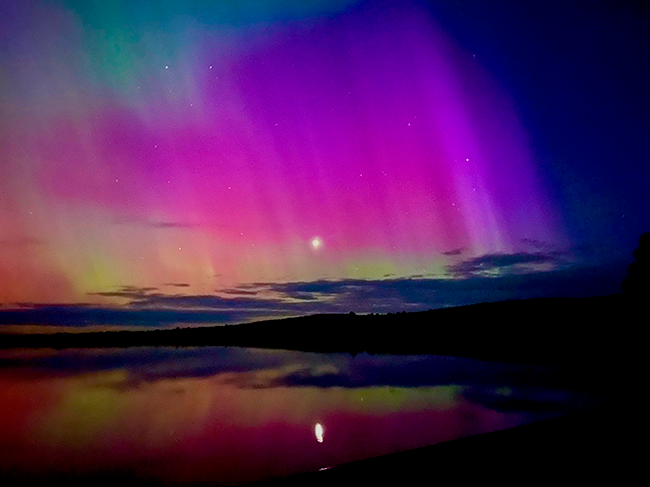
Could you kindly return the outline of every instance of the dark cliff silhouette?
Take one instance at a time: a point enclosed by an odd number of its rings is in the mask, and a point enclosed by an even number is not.
[[[622,283],[622,288],[625,295],[636,301],[645,300],[647,302],[650,298],[650,233],[645,233],[640,237],[639,246],[634,252],[633,255],[636,261],[631,264],[628,269],[628,275]]]

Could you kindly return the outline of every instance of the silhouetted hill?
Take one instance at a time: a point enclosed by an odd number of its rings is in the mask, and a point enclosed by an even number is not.
[[[408,354],[433,354],[470,357],[479,359],[528,363],[558,364],[596,358],[616,352],[622,346],[629,347],[634,340],[628,334],[632,311],[629,303],[622,295],[586,298],[552,298],[488,303],[418,312],[379,315],[329,314],[255,322],[247,324],[163,330],[78,333],[59,333],[47,335],[5,335],[0,338],[0,348],[35,347],[62,348],[152,346],[238,346],[325,352]]]

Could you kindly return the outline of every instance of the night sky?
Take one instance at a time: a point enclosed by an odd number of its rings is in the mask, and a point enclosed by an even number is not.
[[[182,1],[2,0],[0,20],[0,322],[5,330],[40,330],[39,324],[66,327],[165,326],[180,323],[225,323],[320,312],[382,312],[411,311],[488,301],[551,296],[585,296],[618,293],[640,235],[650,229],[649,93],[649,8],[645,2],[568,1],[396,1],[310,0]]]

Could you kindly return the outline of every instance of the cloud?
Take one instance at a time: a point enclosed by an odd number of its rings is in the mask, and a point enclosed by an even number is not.
[[[197,227],[201,225],[195,223],[179,222],[165,222],[155,221],[153,222],[149,222],[149,226],[154,228],[167,229],[191,229]]]
[[[90,296],[114,297],[127,299],[134,300],[142,298],[151,295],[151,291],[155,291],[159,289],[156,287],[143,287],[133,286],[127,285],[129,286],[122,286],[116,291],[110,291],[96,292],[86,293]]]
[[[255,290],[237,289],[226,289],[228,290],[218,291],[223,294],[236,295],[241,295],[254,296],[259,294],[259,292]]]
[[[24,304],[16,309],[6,309],[0,310],[0,325],[39,325],[81,327],[106,325],[133,326],[153,328],[158,328],[182,324],[216,324],[235,323],[249,321],[257,316],[267,316],[255,310],[210,310],[204,311],[173,309],[135,309],[129,306],[108,308],[97,307],[86,304],[76,305],[52,305]]]
[[[164,221],[150,220],[146,218],[132,217],[125,218],[120,218],[113,221],[117,224],[129,224],[153,228],[160,229],[193,229],[201,226],[201,224],[193,222],[177,221]]]
[[[456,256],[462,254],[462,252],[465,250],[461,248],[457,248],[459,249],[455,249],[444,252],[442,252],[443,255],[450,256]]]
[[[520,241],[530,247],[537,250],[542,250],[547,251],[553,249],[553,245],[536,239],[528,238],[522,238]]]
[[[511,254],[488,254],[461,262],[454,265],[448,266],[447,270],[456,277],[465,278],[470,278],[475,276],[484,275],[519,274],[530,272],[536,270],[534,265],[545,264],[551,264],[556,267],[560,265],[556,253],[541,253],[543,252],[529,253],[522,252]]]
[[[420,277],[394,278],[375,280],[354,279],[275,283],[254,283],[209,294],[167,294],[154,287],[123,286],[117,290],[93,293],[98,296],[124,299],[124,304],[106,307],[85,304],[57,306],[26,302],[11,309],[0,309],[0,324],[32,324],[62,326],[118,325],[152,327],[165,327],[183,324],[216,324],[239,323],[265,319],[324,313],[390,313],[404,311],[416,311],[486,302],[545,297],[582,297],[618,293],[627,268],[627,262],[619,262],[607,267],[568,265],[553,255],[540,253],[531,254],[520,253],[508,255],[494,254],[467,260],[449,268],[452,278],[445,279]]]

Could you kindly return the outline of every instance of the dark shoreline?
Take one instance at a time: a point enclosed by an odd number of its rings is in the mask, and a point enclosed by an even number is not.
[[[298,350],[308,352],[398,354],[431,354],[466,357],[492,361],[552,365],[568,365],[589,361],[599,361],[620,353],[622,347],[628,349],[633,343],[622,343],[631,327],[634,308],[620,295],[591,298],[554,298],[488,303],[418,312],[377,315],[329,314],[271,320],[235,325],[210,326],[142,331],[121,331],[10,335],[0,335],[0,349],[23,348],[115,348],[153,346],[189,347],[194,346],[230,346]]]
[[[583,485],[587,483],[598,485],[628,485],[634,478],[633,473],[638,467],[632,454],[631,431],[622,428],[617,411],[609,407],[600,406],[595,408],[512,428],[459,439],[413,450],[391,454],[334,467],[326,470],[296,475],[288,478],[259,482],[260,486],[341,485],[350,482],[354,485],[428,485],[441,482],[464,485],[485,485],[491,481],[499,485],[537,485],[541,482],[563,485]]]
[[[591,409],[507,429],[463,438],[420,448],[357,461],[318,471],[301,473],[282,478],[269,479],[244,485],[271,487],[354,485],[429,485],[433,484],[486,485],[491,481],[499,485],[515,486],[548,484],[553,485],[631,485],[640,471],[640,454],[636,452],[632,439],[634,433],[630,421],[621,422],[623,412],[602,405]],[[97,487],[121,486],[158,487],[173,484],[124,471],[104,471],[90,474],[62,473],[44,476],[29,474],[0,474],[5,486],[41,485],[45,482],[74,486],[93,485]]]

